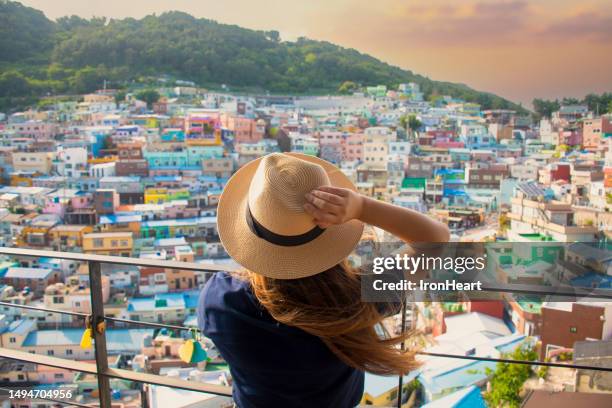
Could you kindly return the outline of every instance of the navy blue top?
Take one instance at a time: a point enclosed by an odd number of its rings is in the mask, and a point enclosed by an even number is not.
[[[331,407],[338,408],[355,406],[361,401],[364,385],[364,372],[348,366],[335,356],[319,338],[296,328],[279,323],[261,306],[252,292],[249,283],[224,272],[216,272],[201,291],[198,310],[198,323],[205,336],[212,340],[229,366],[233,379],[233,399],[239,408],[264,407]]]

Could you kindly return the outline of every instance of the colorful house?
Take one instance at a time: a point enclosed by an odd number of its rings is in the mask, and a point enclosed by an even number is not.
[[[141,227],[141,238],[174,238],[183,236],[194,237],[216,236],[216,217],[196,217],[194,218],[158,220],[143,221]]]
[[[49,236],[51,244],[55,250],[62,251],[72,250],[82,247],[83,239],[83,235],[93,232],[93,227],[88,225],[57,225],[49,230]]]
[[[191,146],[218,146],[222,145],[221,132],[221,125],[218,114],[196,113],[190,113],[185,119],[185,142]]]
[[[150,322],[167,323],[171,322],[182,323],[186,317],[196,312],[199,295],[198,289],[193,291],[189,291],[177,293],[161,293],[151,297],[130,299],[126,311],[130,319],[139,321]]]
[[[124,256],[128,257],[132,255],[133,243],[133,234],[130,232],[110,232],[106,233],[97,233],[85,234],[83,237],[83,252],[103,255]]]

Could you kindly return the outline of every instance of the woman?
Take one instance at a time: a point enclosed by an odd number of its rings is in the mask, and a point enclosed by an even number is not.
[[[417,366],[413,353],[401,351],[398,345],[404,338],[381,339],[374,328],[383,318],[378,304],[361,302],[360,275],[348,266],[346,259],[360,240],[365,223],[381,228],[407,242],[445,242],[450,237],[446,226],[416,212],[371,199],[357,193],[352,183],[339,169],[324,160],[304,155],[279,153],[269,155],[245,165],[229,181],[221,197],[218,208],[218,229],[221,240],[228,253],[245,271],[232,274],[217,272],[207,283],[201,294],[198,314],[199,324],[205,335],[211,339],[229,365],[233,380],[233,398],[238,407],[354,407],[360,402],[363,392],[365,371],[389,375],[406,373]]]

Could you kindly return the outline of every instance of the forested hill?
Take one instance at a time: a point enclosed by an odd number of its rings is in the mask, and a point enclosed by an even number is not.
[[[40,95],[90,92],[101,87],[105,79],[114,87],[124,87],[136,80],[163,75],[178,79],[193,81],[202,86],[214,88],[224,84],[237,91],[303,94],[337,93],[342,82],[350,81],[362,86],[383,84],[394,87],[403,82],[417,82],[428,97],[432,95],[448,95],[479,103],[485,108],[519,108],[514,104],[493,94],[476,91],[464,85],[436,81],[390,65],[367,55],[329,43],[302,38],[294,42],[282,41],[276,31],[255,31],[206,19],[198,19],[183,12],[172,12],[135,19],[107,20],[103,18],[84,19],[74,16],[51,21],[40,11],[6,0],[0,0],[0,105],[33,99]]]

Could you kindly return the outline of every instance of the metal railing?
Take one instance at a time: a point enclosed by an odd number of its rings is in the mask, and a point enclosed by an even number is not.
[[[230,267],[208,263],[192,263],[160,260],[140,259],[89,254],[60,252],[14,248],[0,248],[0,255],[39,258],[51,258],[83,262],[88,264],[90,290],[91,314],[63,310],[44,308],[5,302],[0,302],[1,306],[68,315],[79,318],[88,319],[95,323],[107,321],[159,328],[168,328],[176,330],[190,330],[188,327],[131,320],[105,316],[102,295],[102,281],[101,264],[128,265],[140,267],[152,267],[168,269],[178,269],[192,271],[232,271]],[[0,357],[84,373],[96,375],[98,385],[99,407],[104,408],[111,408],[111,389],[109,380],[113,378],[147,384],[151,384],[204,393],[231,397],[231,387],[190,381],[169,377],[109,367],[105,331],[92,330],[95,359],[95,364],[30,353],[14,349],[0,348]],[[67,404],[72,404],[72,402],[60,401]]]
[[[191,263],[161,260],[141,259],[121,257],[12,248],[0,248],[0,255],[43,258],[51,258],[84,262],[88,264],[89,270],[91,314],[4,302],[0,302],[0,306],[67,315],[96,322],[103,321],[156,328],[163,328],[180,331],[192,331],[192,327],[119,318],[105,315],[102,299],[101,264],[128,265],[204,272],[233,271],[230,267],[209,263]],[[104,408],[111,408],[111,396],[110,379],[120,379],[140,383],[157,385],[197,392],[231,397],[231,387],[184,380],[176,378],[109,367],[105,333],[93,330],[94,340],[95,364],[30,353],[14,349],[0,348],[0,357],[95,375],[98,383],[99,407]],[[468,360],[529,365],[533,366],[556,367],[612,372],[612,367],[606,367],[576,364],[568,364],[544,361],[530,361],[428,352],[418,351],[417,354],[426,356]],[[482,286],[484,290],[494,292],[551,295],[550,288],[530,285],[503,285],[489,284]],[[567,289],[553,291],[553,295],[578,297],[583,298],[612,299],[610,292],[593,290]],[[403,387],[403,376],[398,376],[397,406],[402,407]],[[402,308],[401,323],[403,332],[406,328],[406,308]],[[88,405],[64,401],[55,401],[69,405],[82,406]]]

